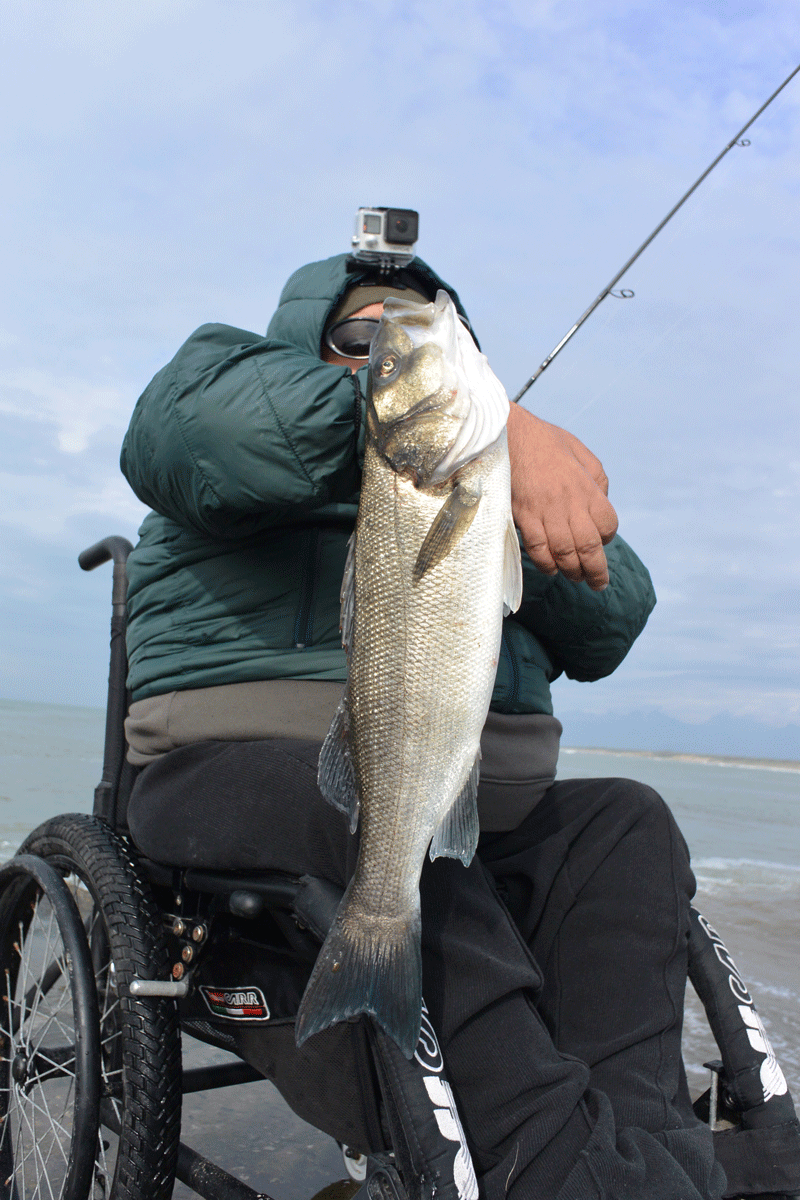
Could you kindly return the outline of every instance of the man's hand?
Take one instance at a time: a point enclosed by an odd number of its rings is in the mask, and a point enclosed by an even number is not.
[[[608,568],[603,548],[616,534],[618,523],[616,513],[607,498],[608,480],[598,459],[572,434],[538,418],[517,404],[511,403],[507,429],[511,471],[512,512],[526,551],[539,570],[550,576],[560,572],[574,582],[586,581],[593,590],[602,590],[609,582]]]

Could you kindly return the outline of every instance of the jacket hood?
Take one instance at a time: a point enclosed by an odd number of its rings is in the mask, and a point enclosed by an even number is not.
[[[282,290],[278,307],[269,324],[266,335],[269,339],[292,345],[315,356],[319,355],[323,331],[329,316],[350,288],[361,281],[374,278],[374,272],[356,263],[349,254],[344,253],[302,267],[293,273]],[[422,259],[416,258],[398,276],[410,286],[434,299],[438,289],[443,288],[451,297],[459,313],[467,317],[456,291],[446,283]]]

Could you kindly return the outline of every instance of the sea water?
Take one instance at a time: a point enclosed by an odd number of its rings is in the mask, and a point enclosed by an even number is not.
[[[689,844],[698,885],[695,904],[722,936],[750,990],[796,1100],[800,1094],[800,763],[774,763],[752,760],[687,757],[564,748],[559,761],[559,778],[623,776],[649,783],[667,800]],[[104,721],[102,710],[0,701],[0,858],[11,856],[31,829],[50,816],[70,811],[91,812],[93,789],[100,778]],[[688,988],[684,1046],[688,1077],[693,1096],[708,1086],[703,1062],[718,1056],[699,1002]],[[289,1157],[301,1142],[309,1167],[315,1154],[323,1156],[322,1175],[332,1167],[323,1144],[313,1141],[313,1131],[299,1125],[284,1145]],[[219,1108],[210,1108],[208,1136],[219,1126]],[[298,1121],[286,1110],[280,1122]]]
[[[800,798],[800,763],[794,763],[564,748],[559,759],[558,778],[625,776],[651,785],[666,799],[689,845],[698,888],[694,904],[721,935],[751,993],[796,1100],[800,1099]],[[693,1095],[707,1085],[708,1073],[701,1064],[718,1056],[699,1002],[689,987],[683,1049]]]

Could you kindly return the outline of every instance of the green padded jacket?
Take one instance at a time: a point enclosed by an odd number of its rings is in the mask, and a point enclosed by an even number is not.
[[[128,632],[129,684],[134,701],[172,691],[267,679],[342,680],[347,676],[339,635],[339,595],[348,539],[355,521],[362,456],[366,373],[324,363],[318,354],[326,318],[360,275],[349,273],[345,254],[300,268],[287,282],[265,336],[219,324],[204,325],[189,337],[170,363],[158,373],[137,402],[122,448],[121,468],[137,496],[151,508],[129,560]],[[520,611],[506,619],[492,708],[505,713],[552,713],[549,683],[562,672],[580,681],[600,678],[616,669],[642,629],[656,600],[648,573],[633,552],[619,536],[607,548],[611,583],[603,593],[540,573],[523,553],[524,597]],[[411,285],[429,295],[444,286],[463,314],[458,296],[419,258],[408,269]]]

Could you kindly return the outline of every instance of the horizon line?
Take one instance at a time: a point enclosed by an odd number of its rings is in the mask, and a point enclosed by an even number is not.
[[[579,747],[562,745],[559,753],[598,753],[630,757],[665,759],[703,764],[726,765],[752,769],[763,769],[793,772],[800,772],[800,761],[792,759],[781,759],[711,754],[713,753],[692,753],[680,751],[628,749],[593,746]]]

